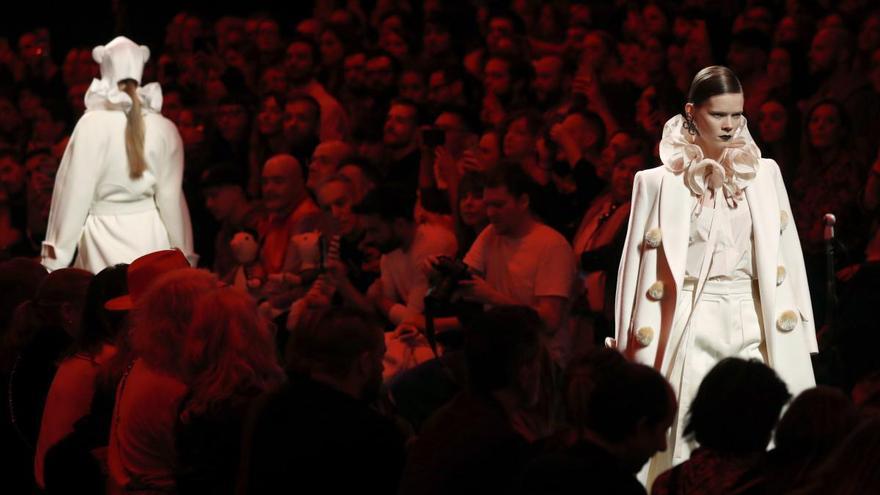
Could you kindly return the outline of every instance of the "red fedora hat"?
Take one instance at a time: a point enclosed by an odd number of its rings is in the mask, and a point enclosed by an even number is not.
[[[191,267],[180,250],[174,249],[154,252],[143,256],[133,261],[127,268],[127,282],[129,294],[110,299],[105,303],[104,307],[109,310],[131,310],[154,281],[160,276],[171,271]]]

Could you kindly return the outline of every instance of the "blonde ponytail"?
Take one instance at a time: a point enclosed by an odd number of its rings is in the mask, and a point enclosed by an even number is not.
[[[132,106],[128,115],[125,134],[126,150],[129,164],[130,178],[135,179],[140,178],[147,167],[147,165],[144,155],[144,138],[145,132],[144,120],[141,111],[142,106],[139,97],[136,92],[137,84],[134,80],[128,79],[119,83],[123,91],[128,94],[132,101]]]

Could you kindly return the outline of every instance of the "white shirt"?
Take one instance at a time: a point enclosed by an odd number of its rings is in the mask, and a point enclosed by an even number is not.
[[[702,206],[697,205],[691,215],[690,233],[685,276],[686,279],[698,279],[708,243],[713,220],[720,222],[718,226],[718,235],[711,257],[705,260],[710,263],[707,280],[747,280],[756,278],[756,270],[751,216],[748,203],[744,198],[738,201],[735,208],[721,196],[715,202],[714,209],[711,202]]]

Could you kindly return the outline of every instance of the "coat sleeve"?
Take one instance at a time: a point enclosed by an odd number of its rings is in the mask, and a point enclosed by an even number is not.
[[[70,138],[57,172],[51,203],[45,240],[42,244],[41,255],[41,262],[50,271],[66,267],[71,264],[87,217],[94,198],[96,186],[103,172],[108,145],[107,134],[103,129],[99,113],[88,113],[83,115],[78,122]]]
[[[183,145],[179,133],[174,125],[168,119],[163,119],[163,136],[165,147],[159,163],[153,164],[156,171],[156,185],[155,198],[157,209],[168,233],[170,246],[180,249],[194,267],[197,263],[198,255],[194,252],[191,222],[186,201],[182,189],[182,182],[184,167]]]
[[[615,302],[615,326],[617,341],[617,348],[623,350],[627,348],[627,341],[632,318],[641,263],[642,243],[651,206],[646,193],[645,177],[643,172],[639,172],[635,176],[627,231],[618,272]]]
[[[787,192],[778,167],[774,161],[773,175],[780,211],[784,211],[787,216],[787,224],[781,231],[780,247],[786,270],[786,275],[792,283],[795,293],[795,300],[803,323],[804,335],[811,353],[818,353],[818,348],[812,306],[803,254],[795,222],[792,213]]]

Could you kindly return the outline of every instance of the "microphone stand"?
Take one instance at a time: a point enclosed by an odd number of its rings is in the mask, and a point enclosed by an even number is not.
[[[826,292],[825,325],[828,330],[833,327],[834,314],[837,306],[836,281],[836,274],[834,266],[834,239],[835,235],[834,228],[836,221],[836,216],[828,212],[824,217],[824,239],[826,259]]]

